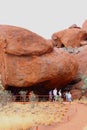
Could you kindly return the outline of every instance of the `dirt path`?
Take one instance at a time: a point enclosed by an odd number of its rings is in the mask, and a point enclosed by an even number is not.
[[[39,125],[38,130],[83,130],[84,127],[87,126],[87,105],[76,103],[72,103],[72,106],[75,106],[76,110],[75,114],[70,118],[69,118],[67,122],[55,125],[51,126],[40,126]]]

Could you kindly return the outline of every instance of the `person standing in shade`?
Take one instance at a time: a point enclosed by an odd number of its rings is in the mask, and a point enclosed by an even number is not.
[[[61,99],[62,94],[60,89],[58,93],[58,94]]]
[[[56,87],[53,91],[54,102],[55,100],[56,102],[58,95],[57,96],[57,91]]]
[[[49,93],[49,101],[52,101],[53,95],[52,94],[52,90],[50,90]]]
[[[70,101],[68,102],[72,101],[72,96],[70,92],[66,92],[65,97],[66,95],[66,101]]]
[[[68,101],[68,91],[67,93],[66,91],[65,96],[66,101]]]
[[[68,96],[67,97],[69,102],[73,101],[72,100],[72,96],[70,92],[68,92]]]

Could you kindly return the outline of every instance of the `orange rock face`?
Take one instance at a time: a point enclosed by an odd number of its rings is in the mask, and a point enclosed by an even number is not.
[[[52,35],[52,38],[54,42],[54,45],[58,46],[56,47],[61,47],[65,46],[66,47],[71,47],[69,46],[73,47],[77,47],[81,46],[85,44],[87,45],[87,32],[82,30],[83,29],[71,27],[68,29],[66,29],[62,31],[55,33]]]
[[[53,48],[52,44],[51,43],[51,42],[45,40],[45,39],[38,35],[32,32],[25,29],[16,27],[8,26],[0,26],[0,44],[3,43],[3,48],[5,48],[5,52],[9,54],[16,55],[41,55],[46,53],[47,52],[51,52]]]
[[[77,60],[79,66],[77,75],[76,76],[74,80],[75,82],[76,80],[76,85],[75,83],[72,87],[71,93],[72,91],[73,98],[78,98],[79,99],[82,95],[87,96],[87,93],[82,94],[82,89],[81,89],[84,84],[82,80],[81,76],[85,76],[83,75],[87,76],[87,59],[86,61],[87,57],[87,45],[79,48],[77,49],[79,49],[79,53],[77,54],[75,54],[75,56]]]
[[[77,70],[77,66],[76,62],[73,57],[72,57],[65,53],[57,50],[53,51],[53,52],[49,54],[49,53],[39,57],[28,57],[22,56],[22,58],[17,56],[8,55],[4,55],[6,56],[6,65],[7,69],[6,76],[7,77],[6,84],[10,86],[28,87],[29,86],[34,85],[34,84],[49,80],[51,81],[53,79],[54,82],[55,80],[55,85],[59,86],[64,85],[71,81],[75,75],[75,74]],[[13,77],[14,74],[14,79]]]
[[[86,70],[87,66],[87,59],[86,61],[87,57],[87,46],[85,46],[81,52],[76,55],[77,60],[79,64],[79,71],[83,73],[83,74],[87,74],[87,68]]]
[[[82,27],[83,30],[87,31],[87,19],[86,19],[83,24]]]
[[[71,89],[72,98],[75,99],[80,99],[82,97],[82,93],[81,90],[77,89],[73,89],[72,91]]]
[[[85,46],[81,48],[81,52],[80,52],[77,54],[75,56],[77,60],[79,66],[78,71],[79,74],[83,75],[87,75],[87,59],[86,61],[87,57],[87,46]],[[72,87],[75,88],[79,89],[83,86],[83,82],[81,81],[79,82],[75,85]],[[78,76],[79,76],[79,75],[78,74]],[[78,77],[77,76],[77,78],[78,78]]]
[[[19,87],[29,87],[42,83],[42,87],[44,86],[45,89],[60,87],[65,85],[71,81],[74,77],[78,69],[78,65],[74,56],[69,55],[69,53],[63,51],[63,50],[55,48],[53,48],[51,41],[46,40],[40,36],[30,31],[20,28],[9,26],[0,26],[0,43],[2,55],[1,54],[2,66],[2,76],[3,84],[5,88],[8,88],[8,86]],[[44,82],[48,82],[45,85],[44,84],[43,86]]]

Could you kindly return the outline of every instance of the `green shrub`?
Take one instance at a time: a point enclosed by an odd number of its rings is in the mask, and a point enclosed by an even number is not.
[[[38,104],[38,98],[36,94],[35,95],[33,91],[31,91],[29,96],[29,100],[31,103],[31,107],[34,108],[36,104],[37,106]]]
[[[37,102],[38,100],[38,98],[36,94],[33,93],[35,92],[31,91],[29,97],[29,101],[32,102]]]
[[[4,90],[0,90],[0,104],[3,105],[7,105],[7,103],[12,102],[12,95],[10,91]]]
[[[21,97],[21,101],[25,102],[26,101],[26,97],[27,91],[24,91],[22,89],[19,93]]]

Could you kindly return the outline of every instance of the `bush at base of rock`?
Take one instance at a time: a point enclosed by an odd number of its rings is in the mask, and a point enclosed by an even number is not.
[[[4,90],[0,90],[0,103],[3,107],[3,105],[7,105],[7,103],[12,102],[12,96],[11,92]]]

